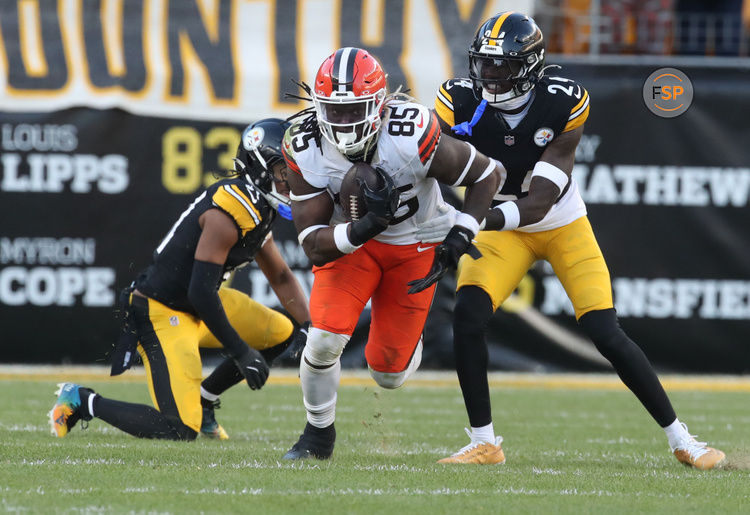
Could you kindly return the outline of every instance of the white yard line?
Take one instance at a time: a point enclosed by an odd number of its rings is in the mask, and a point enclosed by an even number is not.
[[[136,367],[117,377],[109,377],[109,366],[99,365],[0,365],[0,380],[65,381],[83,382],[90,381],[108,381],[126,383],[145,381],[145,373],[143,367]],[[552,374],[493,372],[489,374],[489,385],[494,388],[529,388],[605,390],[625,390],[624,386],[615,374]],[[659,376],[666,389],[674,391],[701,391],[750,392],[750,376],[709,375],[676,375],[670,374]],[[449,371],[419,371],[406,383],[406,388],[414,387],[459,388],[455,372]],[[351,386],[377,386],[366,370],[342,370],[341,384]],[[299,385],[298,371],[294,369],[273,369],[267,384],[274,385]],[[211,369],[204,369],[204,375],[208,375]]]

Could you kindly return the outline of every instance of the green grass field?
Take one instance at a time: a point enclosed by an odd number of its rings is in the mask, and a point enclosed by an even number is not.
[[[673,513],[678,512],[731,513],[750,512],[750,474],[747,469],[750,444],[748,391],[671,391],[680,418],[690,424],[690,430],[728,453],[728,464],[722,470],[703,472],[683,467],[670,453],[663,434],[630,393],[619,388],[595,386],[591,388],[526,384],[492,388],[496,430],[505,437],[506,464],[498,466],[447,466],[434,463],[468,442],[462,428],[467,424],[459,389],[450,376],[438,383],[426,381],[395,391],[383,391],[369,381],[340,387],[337,417],[338,442],[332,461],[282,462],[279,458],[295,441],[305,422],[300,390],[291,378],[270,384],[258,393],[239,386],[225,394],[217,417],[232,437],[227,443],[200,438],[191,443],[137,440],[94,419],[86,431],[77,426],[64,440],[49,435],[46,414],[54,400],[55,377],[17,378],[0,376],[0,511],[46,513],[58,512],[251,513],[577,513]],[[106,396],[136,402],[149,402],[145,385],[136,381],[90,381],[86,384]]]

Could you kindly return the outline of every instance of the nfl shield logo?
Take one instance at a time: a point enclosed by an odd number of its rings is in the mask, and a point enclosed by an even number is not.
[[[504,142],[506,146],[511,146],[515,144],[515,140],[514,136],[510,135],[506,135],[504,138]]]

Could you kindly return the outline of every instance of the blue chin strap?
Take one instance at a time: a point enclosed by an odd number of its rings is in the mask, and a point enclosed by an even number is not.
[[[471,136],[473,127],[476,125],[482,116],[488,103],[487,100],[483,99],[474,112],[471,121],[467,122],[465,121],[459,124],[452,126],[452,130],[459,135]]]
[[[279,203],[277,206],[277,211],[281,217],[287,220],[292,220],[292,216],[291,207],[285,204]]]

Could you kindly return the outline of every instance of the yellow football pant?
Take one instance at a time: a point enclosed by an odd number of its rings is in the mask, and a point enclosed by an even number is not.
[[[148,339],[147,351],[139,342],[138,349],[146,370],[150,395],[154,406],[163,413],[176,410],[172,415],[178,416],[185,425],[198,432],[202,421],[202,408],[200,402],[200,386],[202,378],[202,364],[198,348],[222,348],[222,346],[199,318],[184,312],[176,311],[150,298],[147,301],[148,317],[154,334],[140,335],[142,340]],[[286,341],[293,333],[293,324],[286,316],[258,303],[242,292],[228,288],[221,288],[218,293],[231,325],[248,345],[257,350],[269,348]]]
[[[535,261],[543,259],[550,263],[574,306],[576,320],[589,311],[613,308],[611,282],[607,267],[587,217],[582,217],[567,225],[553,230],[531,233],[516,231],[481,231],[476,238],[476,245],[483,255],[477,261],[466,255],[461,258],[458,269],[457,290],[465,286],[473,285],[482,288],[490,297],[495,311],[510,295]]]

